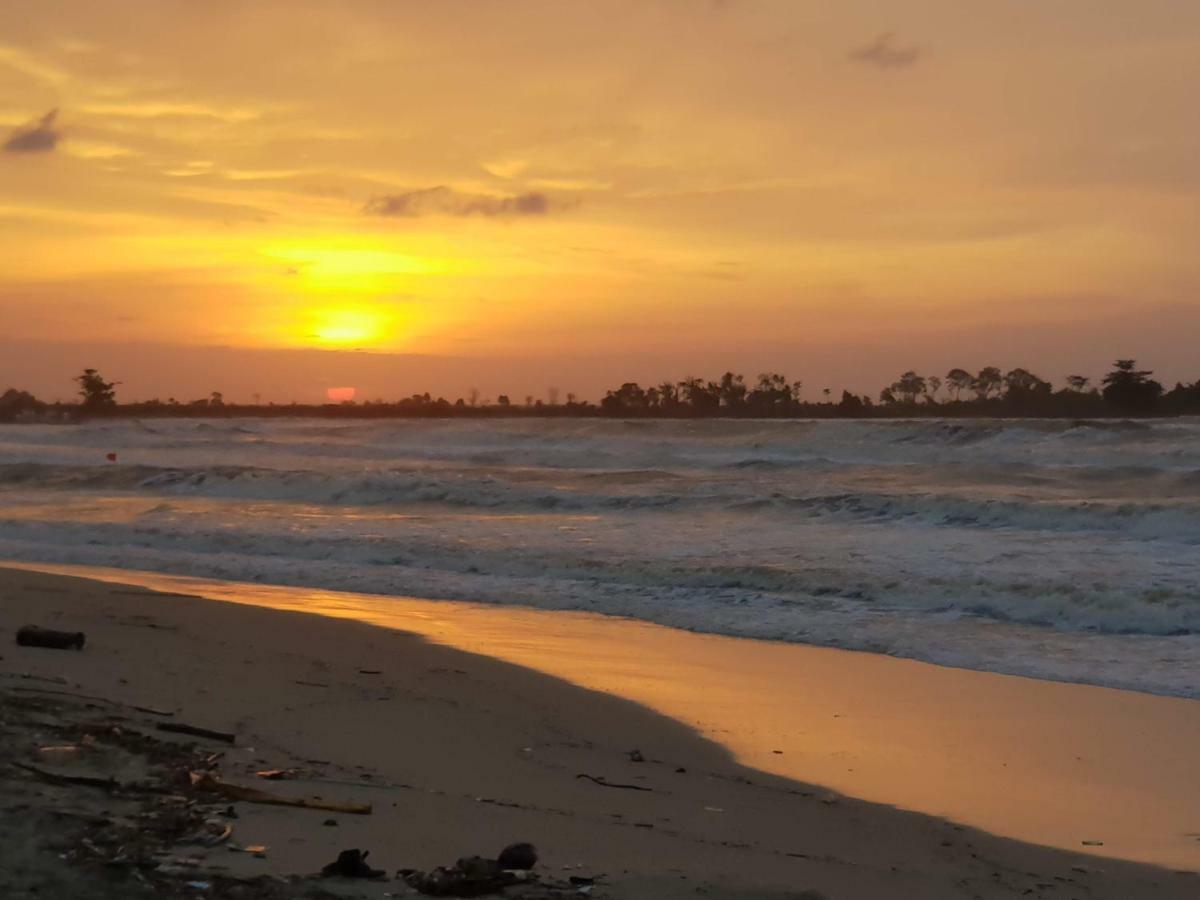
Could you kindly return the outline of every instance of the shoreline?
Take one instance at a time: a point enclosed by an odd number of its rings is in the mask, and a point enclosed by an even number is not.
[[[376,598],[321,592],[225,585],[240,601],[362,620],[383,614],[396,637],[420,640],[432,653],[467,653],[484,664],[512,668],[565,690],[629,707],[688,735],[686,743],[711,746],[733,777],[802,785],[812,796],[820,830],[830,809],[855,808],[853,819],[896,816],[929,828],[962,829],[955,825],[806,787],[813,782],[878,801],[879,788],[950,792],[981,809],[1001,795],[1009,804],[993,811],[1012,817],[1024,809],[1033,826],[1068,811],[1079,845],[1063,853],[980,834],[980,840],[1065,859],[1085,860],[1088,852],[1106,867],[1127,865],[1103,857],[1130,856],[1189,870],[1197,869],[1194,836],[1163,850],[1161,829],[1193,808],[1194,779],[1187,780],[1186,760],[1154,760],[1150,772],[1138,772],[1148,745],[1163,745],[1166,736],[1185,751],[1196,746],[1199,705],[1186,701],[947,669],[867,654],[782,645],[783,655],[760,642],[695,635],[654,626],[575,614]],[[999,759],[1011,746],[983,752],[998,734],[1011,730],[1022,716],[1054,750],[1059,765],[1046,766],[1042,757],[1036,781],[1014,794],[1011,785],[1028,781],[1032,772]],[[262,609],[148,594],[144,588],[103,589],[105,604],[135,603],[154,610],[153,616],[173,615],[178,602],[204,619],[280,614]],[[798,658],[806,657],[805,695],[818,683],[823,696],[800,711],[805,727],[800,734],[764,727],[788,710],[767,701],[785,665],[793,675]],[[939,727],[984,702],[995,721],[970,721],[973,741],[964,745],[965,734],[946,731],[930,745],[930,709],[945,705],[952,695],[927,690],[941,681],[959,698]],[[1106,758],[1068,766],[1063,721],[1094,729],[1086,736]],[[103,576],[124,585],[154,579],[159,587],[195,588],[200,581],[113,571]],[[940,747],[939,784],[921,783],[911,766],[930,768],[926,754]],[[728,822],[727,801],[696,805],[689,816]],[[722,674],[753,659],[759,688]],[[1104,721],[1114,721],[1127,733],[1131,714],[1140,725],[1136,740],[1104,734]],[[880,685],[890,685],[887,699],[895,714],[880,719],[876,701],[865,702]],[[301,614],[307,629],[338,630],[351,624]],[[31,573],[32,567],[4,571],[3,582],[62,578]],[[1147,805],[1149,794],[1174,779],[1159,810]],[[834,764],[847,769],[845,785],[820,776]],[[740,724],[719,719],[732,702],[743,708]],[[1034,711],[1012,706],[1013,698],[1041,697]],[[98,583],[64,579],[56,583],[99,592]],[[756,800],[752,818],[735,829],[759,830]],[[1133,830],[1144,844],[1136,845],[1115,830]],[[704,647],[699,658],[682,651],[684,644]],[[1087,834],[1077,817],[1083,813],[1090,819]],[[1103,846],[1082,846],[1082,840],[1103,840]],[[708,712],[694,706],[699,691]],[[723,812],[698,816],[709,805]],[[1030,733],[1017,734],[1020,743],[1030,744]],[[953,811],[926,809],[961,820]],[[857,748],[857,757],[847,760],[847,747]]]

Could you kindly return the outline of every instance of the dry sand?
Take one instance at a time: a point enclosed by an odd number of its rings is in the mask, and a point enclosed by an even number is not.
[[[175,711],[177,720],[238,733],[221,764],[223,778],[291,794],[373,804],[371,816],[336,815],[337,827],[324,825],[327,813],[238,803],[237,840],[270,847],[265,858],[212,851],[212,862],[242,874],[313,872],[347,846],[372,849],[371,862],[388,869],[433,867],[473,853],[493,854],[508,841],[529,840],[539,845],[546,873],[606,874],[607,885],[595,897],[792,897],[809,888],[832,898],[1088,897],[1197,897],[1200,879],[1193,873],[1111,860],[1002,839],[935,818],[842,797],[739,764],[728,750],[679,722],[634,703],[490,657],[465,652],[403,632],[350,621],[152,592],[142,588],[9,569],[0,574],[0,694],[48,683],[20,677],[65,678],[67,684],[50,688]],[[15,647],[10,634],[27,622],[88,632],[88,647],[80,653]],[[23,773],[8,767],[0,784],[5,810],[39,793]],[[0,846],[0,889],[37,847]],[[305,779],[277,782],[256,781],[255,770],[291,767],[305,770]],[[398,880],[354,887],[367,897],[407,891]],[[819,677],[846,677],[816,666],[804,676],[816,693]],[[577,776],[585,774],[649,790],[608,788]],[[1123,815],[1120,785],[1114,783],[1109,819]],[[523,651],[536,655],[539,636],[530,634]],[[131,714],[131,728],[150,727],[150,719]],[[1158,727],[1157,714],[1147,714],[1137,727]]]

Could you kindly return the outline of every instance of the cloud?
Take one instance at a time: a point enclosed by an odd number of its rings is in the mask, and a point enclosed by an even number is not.
[[[413,218],[431,215],[501,217],[524,217],[544,215],[551,211],[552,203],[546,193],[534,192],[504,196],[461,193],[443,185],[401,193],[377,196],[368,201],[364,208],[366,214],[387,217],[402,217]]]
[[[95,103],[81,107],[81,111],[90,115],[137,119],[186,118],[213,119],[230,123],[242,123],[260,118],[260,113],[256,110],[244,107],[215,107],[207,104],[187,102],[175,102],[138,101],[115,103]]]
[[[920,48],[911,45],[903,46],[896,42],[894,33],[886,31],[869,44],[851,51],[850,58],[858,62],[884,69],[909,67],[917,63],[926,54]]]
[[[55,126],[58,110],[53,108],[43,116],[15,129],[3,145],[3,151],[13,153],[39,153],[50,152],[54,150],[61,136],[60,132]]]

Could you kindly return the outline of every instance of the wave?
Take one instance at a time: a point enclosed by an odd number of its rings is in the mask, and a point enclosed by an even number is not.
[[[124,566],[223,578],[604,612],[726,634],[857,647],[958,664],[1185,693],[1198,690],[1178,659],[1200,659],[1200,421],[1109,422],[887,421],[836,422],[692,421],[331,422],[322,420],[158,420],[147,423],[103,422],[81,427],[0,426],[0,556]]]
[[[749,482],[738,479],[689,479],[679,473],[654,470],[583,472],[568,478],[526,470],[508,471],[492,468],[403,468],[344,473],[231,466],[165,468],[150,466],[65,466],[26,463],[0,465],[0,485],[45,490],[100,490],[350,507],[429,505],[511,511],[550,510],[588,512],[670,509],[775,514],[777,523],[795,518],[848,520],[873,523],[1058,532],[1107,532],[1138,538],[1200,543],[1200,472],[1157,472],[1140,468],[1121,470],[1116,481],[1135,479],[1142,490],[1134,497],[1070,499],[1054,496],[1015,498],[925,491],[840,491],[797,494],[775,481]]]

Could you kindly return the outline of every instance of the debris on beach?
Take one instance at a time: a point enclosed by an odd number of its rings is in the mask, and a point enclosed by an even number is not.
[[[28,625],[19,629],[16,635],[16,643],[21,646],[54,649],[67,649],[82,650],[86,641],[86,635],[82,632],[71,632],[42,628],[38,626]]]
[[[497,859],[500,868],[508,870],[530,870],[534,868],[538,859],[537,849],[531,843],[521,842],[506,846],[501,852]]]
[[[322,877],[335,877],[359,879],[382,879],[387,873],[383,870],[373,868],[365,862],[370,852],[357,849],[348,849],[340,852],[337,859],[322,868]]]
[[[297,778],[302,774],[300,770],[295,768],[287,768],[285,769],[271,769],[256,771],[255,773],[256,777],[266,780],[289,780]]]
[[[360,815],[369,815],[372,811],[372,805],[366,804],[342,803],[315,798],[302,798],[282,796],[257,789],[224,782],[210,773],[192,771],[190,777],[191,787],[198,791],[213,793],[232,800],[241,800],[260,804],[292,807]]]
[[[538,860],[537,850],[531,843],[522,842],[507,845],[495,859],[477,856],[462,857],[452,866],[439,867],[428,872],[409,869],[401,869],[397,875],[411,888],[426,896],[467,898],[502,894],[518,900],[563,900],[588,896],[604,876],[571,875],[566,881],[556,878],[542,878],[532,871]]]
[[[174,733],[203,738],[215,741],[232,744],[236,743],[236,735],[232,733],[219,731],[178,722],[156,723],[156,729],[163,732]]]
[[[476,856],[459,859],[454,866],[437,868],[429,872],[411,871],[402,874],[404,882],[422,894],[437,897],[475,897],[502,892],[505,888],[533,879],[532,873],[527,870],[516,871],[503,869],[496,860]]]
[[[602,776],[595,776],[585,773],[580,773],[576,775],[576,779],[584,779],[603,787],[646,792],[653,792],[653,789],[645,786],[623,783],[619,783],[611,782]]]

